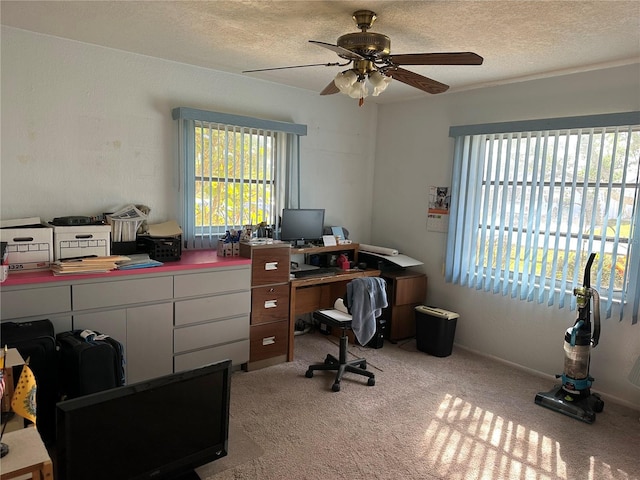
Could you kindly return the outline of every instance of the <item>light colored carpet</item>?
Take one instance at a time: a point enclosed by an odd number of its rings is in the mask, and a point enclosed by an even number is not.
[[[203,480],[252,479],[351,479],[437,479],[456,480],[487,479],[640,480],[640,412],[608,402],[594,424],[590,425],[534,404],[535,393],[553,388],[548,380],[455,347],[450,357],[439,358],[417,351],[414,340],[396,345],[388,343],[380,350],[351,346],[350,351],[367,359],[371,370],[376,374],[376,385],[368,388],[364,377],[347,374],[340,392],[332,393],[333,374],[318,371],[311,380],[305,377],[306,366],[322,361],[328,352],[337,354],[337,339],[314,333],[295,338],[295,361],[251,372],[235,372],[232,379],[229,457],[200,468],[199,473]]]

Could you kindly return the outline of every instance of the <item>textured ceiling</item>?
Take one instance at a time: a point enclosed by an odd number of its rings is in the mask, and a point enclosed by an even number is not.
[[[625,64],[640,63],[640,1],[605,0],[591,1],[512,0],[418,1],[268,1],[246,0],[224,1],[1,1],[0,19],[3,25],[242,75],[319,92],[331,81],[340,68],[322,66],[243,74],[242,70],[339,61],[337,54],[307,42],[313,40],[335,44],[340,35],[358,31],[350,16],[358,8],[376,11],[378,17],[371,31],[391,37],[391,54],[437,52],[472,51],[485,58],[482,66],[412,66],[406,68],[449,85],[453,91]],[[382,103],[425,97],[430,95],[395,81],[380,97],[366,100]]]

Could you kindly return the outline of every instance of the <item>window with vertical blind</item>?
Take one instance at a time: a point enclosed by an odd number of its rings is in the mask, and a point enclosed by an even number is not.
[[[282,208],[296,206],[298,187],[299,137],[306,134],[306,126],[186,108],[173,109],[173,118],[180,121],[179,136],[179,149],[181,181],[182,226],[186,248],[215,248],[219,237],[229,230],[240,230],[244,225],[275,224]]]
[[[591,286],[599,291],[607,318],[611,316],[613,303],[620,303],[620,316],[626,303],[631,303],[633,324],[637,322],[640,288],[639,176],[640,172],[640,112],[457,127],[451,127],[450,134],[455,140],[451,204],[445,273],[446,281],[519,299],[563,307],[567,302],[575,309],[574,287],[582,285],[584,268],[591,252],[598,254],[592,269]]]

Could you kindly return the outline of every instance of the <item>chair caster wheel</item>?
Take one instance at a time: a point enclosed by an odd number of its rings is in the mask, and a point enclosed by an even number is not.
[[[313,372],[314,371],[310,369],[306,371],[305,376],[305,377],[310,378],[312,378],[314,374]]]
[[[375,384],[375,379],[373,378],[369,378],[367,384],[369,386],[374,386]]]
[[[367,368],[367,366],[366,362],[362,362],[359,366],[361,369],[366,370]]]
[[[341,387],[339,383],[334,383],[332,386],[332,391],[337,392],[339,392]]]

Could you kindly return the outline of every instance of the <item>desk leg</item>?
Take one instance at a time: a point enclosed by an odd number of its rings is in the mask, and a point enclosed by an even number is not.
[[[288,340],[287,361],[289,362],[293,361],[294,357],[294,348],[295,326],[296,314],[295,316],[296,306],[296,291],[297,289],[290,284],[289,301],[289,329]]]

